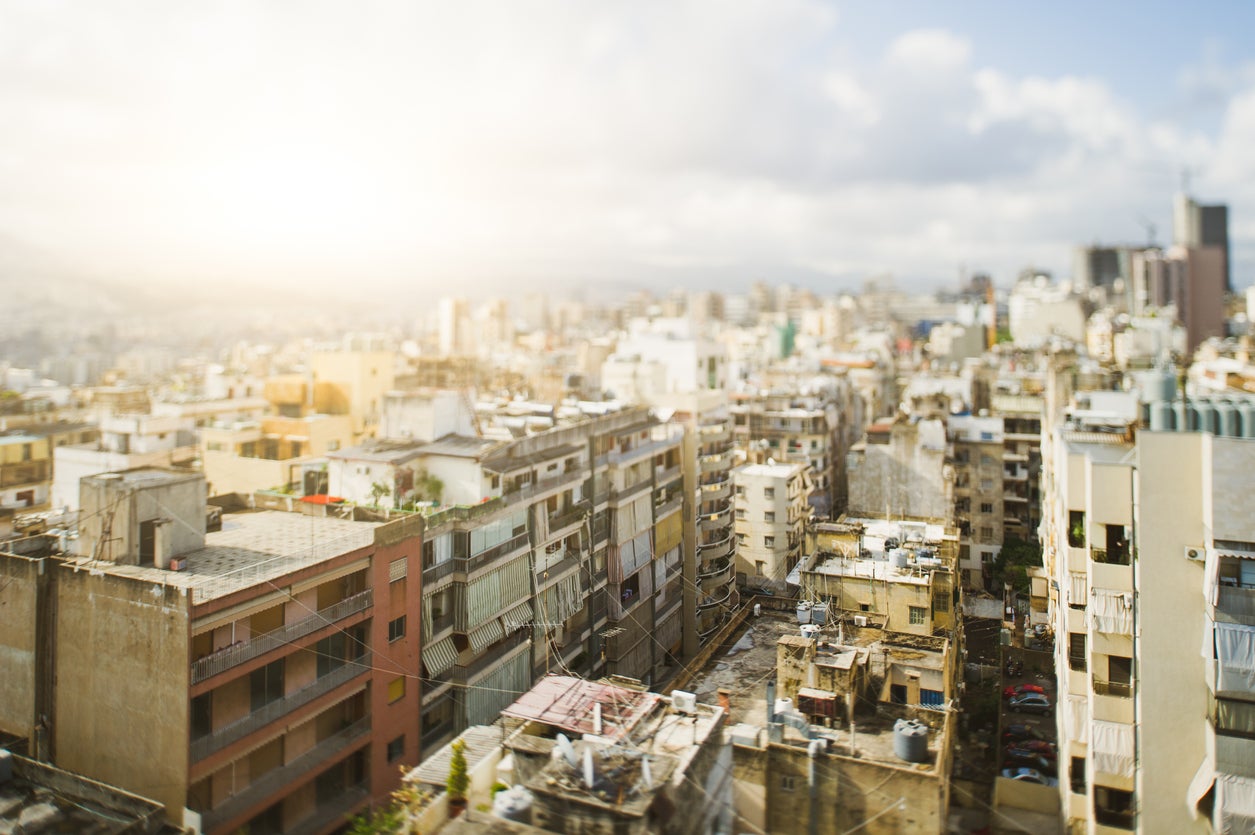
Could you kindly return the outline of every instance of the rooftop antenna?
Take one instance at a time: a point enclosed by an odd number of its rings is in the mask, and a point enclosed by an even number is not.
[[[564,734],[559,733],[556,739],[558,748],[571,767],[578,767],[579,761],[573,746],[568,738]]]

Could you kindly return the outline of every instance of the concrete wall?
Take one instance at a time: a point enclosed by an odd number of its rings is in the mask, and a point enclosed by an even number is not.
[[[29,738],[33,737],[36,720],[36,631],[38,598],[43,572],[49,568],[46,561],[0,553],[0,731]]]
[[[181,822],[188,778],[190,617],[191,603],[184,589],[63,567],[57,566],[56,693],[52,732],[58,766],[161,802],[173,822]]]
[[[1206,822],[1189,815],[1186,799],[1188,787],[1206,752],[1207,687],[1205,662],[1199,652],[1205,620],[1205,603],[1202,591],[1204,564],[1185,559],[1184,548],[1202,546],[1209,520],[1203,510],[1207,492],[1213,492],[1226,512],[1215,521],[1243,528],[1251,527],[1250,474],[1255,467],[1255,441],[1209,437],[1197,433],[1140,432],[1137,486],[1139,502],[1136,537],[1138,556],[1135,567],[1138,601],[1135,673],[1138,681],[1139,760],[1144,767],[1137,770],[1137,795],[1143,822],[1155,821],[1154,832],[1210,832]]]
[[[113,562],[138,565],[140,545],[140,523],[161,518],[173,520],[166,528],[171,546],[170,556],[179,556],[204,546],[206,487],[205,479],[190,475],[139,489],[122,478],[114,479],[93,478],[83,482],[81,492],[84,515],[77,547],[80,554],[91,555],[109,525],[107,550]]]
[[[763,828],[774,835],[808,835],[810,814],[816,816],[816,832],[845,832],[853,829],[871,835],[897,835],[901,833],[941,833],[946,829],[948,794],[944,775],[822,753],[816,768],[818,797],[811,812],[808,790],[809,763],[806,748],[772,743],[768,745],[765,773],[767,801],[767,826]]]
[[[212,495],[222,495],[226,493],[252,493],[258,490],[269,489],[288,484],[290,478],[299,479],[300,464],[313,459],[311,455],[282,461],[242,457],[231,452],[205,450],[202,454],[202,466]]]
[[[926,433],[921,425],[940,422],[920,420],[919,424],[896,424],[892,427],[890,444],[866,443],[849,456],[849,514],[881,516],[887,513],[892,516],[917,516],[948,519],[953,515],[953,472],[944,462],[947,454],[944,443],[926,446],[921,441]]]

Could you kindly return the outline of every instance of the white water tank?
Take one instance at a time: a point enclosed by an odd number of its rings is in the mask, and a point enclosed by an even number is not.
[[[531,825],[532,819],[533,794],[522,785],[516,785],[511,788],[498,791],[493,800],[493,814],[498,818],[509,821]]]
[[[813,604],[811,611],[811,623],[821,626],[825,624],[829,605],[825,602],[818,602]]]
[[[799,624],[807,624],[811,622],[812,617],[811,613],[812,605],[809,601],[802,601],[797,604],[796,611],[797,620]]]

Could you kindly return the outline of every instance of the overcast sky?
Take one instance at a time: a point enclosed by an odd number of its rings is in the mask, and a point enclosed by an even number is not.
[[[909,284],[954,282],[961,268],[990,271],[1003,284],[1028,263],[1068,274],[1074,242],[1143,242],[1151,222],[1161,243],[1170,239],[1170,204],[1187,168],[1199,199],[1230,203],[1237,286],[1255,278],[1255,3],[1110,3],[902,2],[848,3],[777,0],[349,2],[0,2],[0,269],[183,284],[213,278],[333,287],[476,287],[551,281],[739,288],[758,278],[832,289],[887,271]]]

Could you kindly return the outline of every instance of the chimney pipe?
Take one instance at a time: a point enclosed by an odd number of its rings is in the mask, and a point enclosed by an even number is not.
[[[767,683],[767,721],[769,725],[775,722],[775,706],[776,683],[774,679],[769,679]]]

